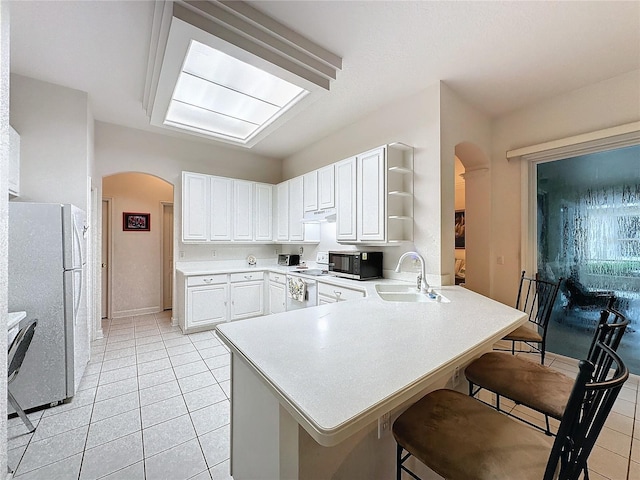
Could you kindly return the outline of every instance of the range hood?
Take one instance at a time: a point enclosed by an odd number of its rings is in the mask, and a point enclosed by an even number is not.
[[[328,208],[330,209],[325,209],[307,212],[305,212],[302,222],[305,223],[336,222],[336,208]]]

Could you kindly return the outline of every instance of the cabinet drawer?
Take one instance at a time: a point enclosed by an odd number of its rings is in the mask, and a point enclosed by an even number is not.
[[[264,279],[264,272],[260,271],[261,272],[248,272],[234,273],[230,274],[230,279],[231,283],[239,282],[252,281],[260,281]]]
[[[269,275],[269,281],[275,283],[284,285],[286,282],[286,276],[285,274],[271,273]]]
[[[365,292],[358,290],[335,285],[318,282],[318,294],[326,297],[330,297],[335,299],[338,301],[349,300],[361,298],[365,297]]]
[[[206,275],[192,276],[188,277],[187,282],[188,287],[194,286],[198,286],[218,284],[222,284],[227,282],[227,274],[220,274],[218,275]]]

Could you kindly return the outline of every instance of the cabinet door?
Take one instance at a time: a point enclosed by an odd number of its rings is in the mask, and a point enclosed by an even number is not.
[[[232,205],[232,188],[233,182],[230,178],[216,177],[210,177],[210,197],[211,201],[210,208],[211,213],[210,240],[227,241],[232,239],[231,231]]]
[[[288,181],[280,183],[276,186],[277,206],[277,240],[281,241],[285,241],[289,240],[289,182]]]
[[[357,157],[357,237],[359,241],[385,241],[385,235],[385,170],[385,149],[381,147],[361,155]]]
[[[226,284],[194,287],[187,288],[187,303],[186,328],[189,329],[203,327],[228,320],[227,307],[227,299],[228,289]]]
[[[182,185],[182,237],[184,241],[204,241],[208,240],[209,194],[209,175],[183,172]]]
[[[243,282],[231,284],[231,320],[235,320],[262,315],[264,312],[264,281],[257,282]]]
[[[255,217],[255,240],[260,241],[271,241],[273,238],[273,185],[255,183],[255,205],[254,209]]]
[[[318,209],[335,208],[335,172],[334,165],[329,165],[318,170]]]
[[[336,184],[336,238],[338,241],[343,240],[356,240],[357,236],[356,225],[356,158],[354,157],[337,163],[335,168]]]
[[[318,171],[316,170],[303,175],[304,206],[304,212],[314,211],[318,210]]]
[[[303,177],[297,177],[289,180],[289,241],[304,241],[304,224],[301,222],[304,216],[303,181]]]
[[[253,182],[234,180],[233,183],[234,193],[233,240],[248,241],[253,240]]]
[[[286,303],[285,288],[284,284],[279,283],[275,282],[269,282],[269,310],[271,314],[280,313],[286,311]]]

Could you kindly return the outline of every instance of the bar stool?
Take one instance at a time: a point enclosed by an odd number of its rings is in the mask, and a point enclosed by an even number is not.
[[[550,435],[549,417],[561,421],[574,383],[573,379],[555,370],[520,357],[498,352],[489,352],[470,363],[465,370],[465,376],[469,383],[469,396],[476,396],[483,388],[496,394],[496,409],[500,411],[500,396],[506,397],[517,404],[521,404],[545,415],[546,433]],[[602,311],[587,357],[598,369],[608,368],[607,364],[602,364],[605,358],[597,356],[599,351],[595,348],[598,341],[616,351],[629,322],[622,314],[611,308]],[[540,428],[534,424],[509,412],[505,412],[533,426]]]
[[[35,428],[11,392],[10,387],[11,383],[15,380],[19,372],[26,354],[31,343],[38,320],[34,320],[27,325],[21,328],[8,349],[8,372],[7,389],[8,403],[12,406],[27,428],[30,434]]]
[[[473,398],[456,391],[443,389],[429,393],[399,416],[393,424],[392,430],[397,443],[396,472],[399,480],[404,470],[414,478],[419,479],[404,463],[412,456],[443,477],[449,480],[513,480],[549,480],[556,478],[563,480],[577,480],[586,467],[588,457],[619,392],[629,375],[628,369],[611,348],[599,342],[595,346],[597,356],[603,358],[602,365],[614,366],[613,370],[596,368],[590,361],[580,361],[578,374],[556,437],[550,437],[497,411]]]

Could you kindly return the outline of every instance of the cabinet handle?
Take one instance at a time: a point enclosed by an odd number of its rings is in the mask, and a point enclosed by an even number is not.
[[[334,290],[333,292],[335,296],[339,298],[340,297],[342,292],[340,291],[338,291]]]
[[[212,284],[213,279],[209,278],[210,279],[203,279],[204,283],[210,284],[211,282]]]
[[[251,275],[244,275],[244,278],[248,280],[252,279],[253,276]]]

